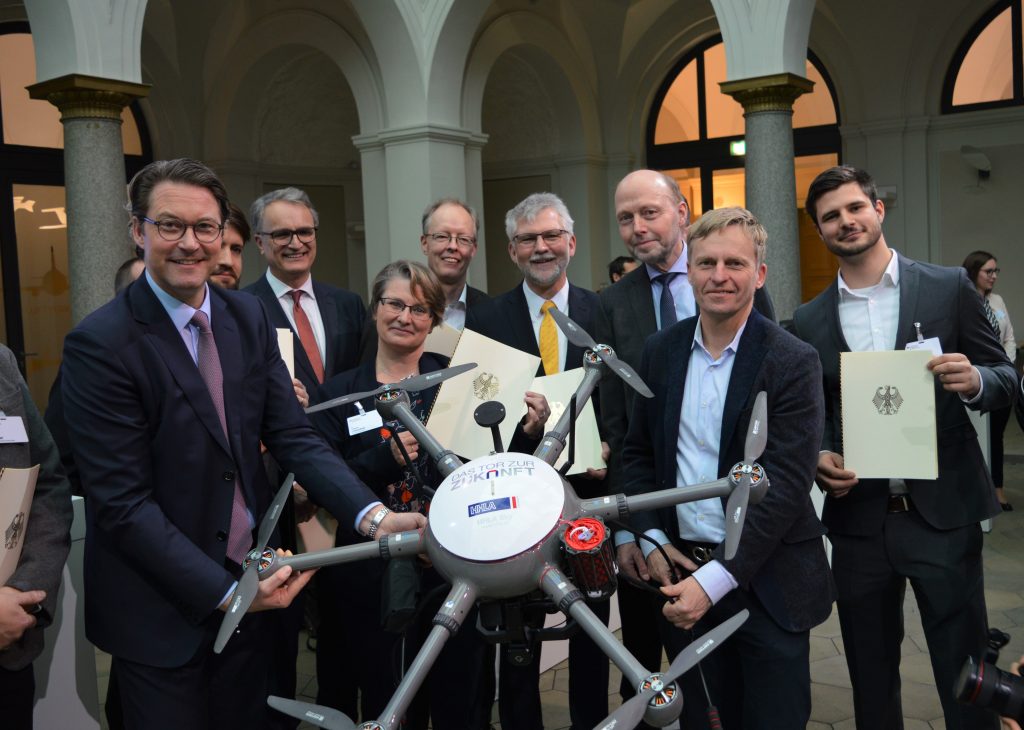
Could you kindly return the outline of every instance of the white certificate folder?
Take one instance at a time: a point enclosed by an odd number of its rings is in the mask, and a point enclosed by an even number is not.
[[[7,468],[0,469],[0,531],[4,540],[0,546],[0,585],[4,585],[14,573],[18,565],[28,524],[28,518],[35,489],[39,465],[27,469]]]
[[[844,462],[845,468],[852,471],[860,478],[936,479],[938,474],[934,377],[925,365],[934,355],[928,350],[841,353],[841,390]]]

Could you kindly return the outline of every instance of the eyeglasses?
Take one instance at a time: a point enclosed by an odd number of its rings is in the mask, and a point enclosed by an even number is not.
[[[308,244],[314,240],[319,227],[304,227],[296,229],[280,229],[272,231],[258,231],[257,234],[263,236],[268,236],[276,245],[283,246],[288,245],[294,236],[299,242]]]
[[[444,232],[435,233],[427,234],[427,237],[437,244],[446,246],[454,239],[458,246],[465,248],[470,248],[476,244],[476,238],[464,235],[457,235]]]
[[[202,221],[190,224],[173,219],[154,220],[144,216],[142,220],[153,225],[162,239],[171,242],[177,242],[183,238],[190,227],[196,240],[202,243],[211,243],[219,239],[222,234],[224,226],[208,221]]]
[[[980,269],[980,273],[990,276],[995,276],[999,274],[1001,270],[999,267],[989,269]]]
[[[543,238],[546,245],[552,245],[558,243],[563,236],[570,232],[563,229],[553,229],[537,233],[529,233],[519,234],[512,237],[512,242],[520,246],[535,246],[538,237]]]
[[[398,299],[381,297],[378,301],[384,307],[387,312],[395,316],[400,316],[407,308],[412,317],[419,320],[424,320],[432,317],[432,313],[430,309],[421,304],[409,305]]]

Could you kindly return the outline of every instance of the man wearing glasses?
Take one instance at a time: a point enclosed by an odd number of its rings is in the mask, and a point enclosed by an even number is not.
[[[583,349],[570,343],[555,323],[549,311],[553,306],[565,313],[584,329],[590,332],[599,303],[595,293],[570,284],[567,277],[567,268],[576,248],[573,220],[563,201],[553,193],[534,193],[507,212],[505,220],[509,255],[524,277],[522,284],[469,311],[466,320],[466,327],[498,341],[542,358],[538,375],[552,374],[582,366]],[[595,688],[608,687],[608,659],[586,635],[581,632],[570,639],[569,662],[569,699],[572,728],[594,728],[607,714],[607,697],[605,691],[595,692]],[[532,730],[543,727],[538,685],[539,646],[532,646],[533,662],[526,666],[515,666],[504,660],[500,667],[500,720],[503,730]],[[569,479],[577,493],[583,498],[602,495],[603,469]],[[608,602],[600,602],[590,606],[601,619],[608,621]]]
[[[318,215],[306,192],[293,187],[271,191],[253,202],[250,213],[255,243],[268,264],[266,275],[244,289],[262,300],[275,327],[292,329],[294,336],[295,374],[312,397],[325,379],[354,367],[358,362],[359,344],[366,318],[366,309],[361,299],[354,293],[313,280],[311,274],[317,251]]]
[[[440,280],[446,299],[444,322],[461,331],[464,326],[468,307],[490,299],[485,293],[467,284],[468,268],[477,251],[478,219],[475,210],[467,204],[455,198],[442,198],[426,208],[422,217],[421,247],[429,268]]]

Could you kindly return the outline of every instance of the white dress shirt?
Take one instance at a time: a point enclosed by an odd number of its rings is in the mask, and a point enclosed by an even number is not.
[[[467,300],[468,284],[464,284],[461,294],[458,300],[446,306],[443,317],[444,322],[455,329],[461,331],[464,329],[467,310]]]
[[[531,319],[535,338],[539,346],[540,329],[543,319],[542,306],[546,300],[532,291],[524,280],[522,285]],[[563,314],[569,316],[568,307],[569,283],[566,279],[562,288],[550,299]],[[559,356],[559,372],[564,372],[566,368],[567,338],[556,323],[555,327],[558,336]],[[573,367],[582,366],[582,361],[571,365]]]
[[[312,285],[312,279],[310,275],[301,286],[295,288],[305,292],[300,300],[301,306],[308,318],[314,335],[322,363],[327,364],[325,345],[326,337],[323,322]],[[290,293],[294,288],[282,282],[268,269],[266,273],[266,278],[289,322],[294,332],[298,333],[298,328],[295,322],[293,313],[294,301]]]

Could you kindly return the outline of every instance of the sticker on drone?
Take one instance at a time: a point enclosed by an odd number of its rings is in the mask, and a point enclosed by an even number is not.
[[[904,401],[896,386],[878,386],[872,402],[880,415],[895,415]]]
[[[468,506],[468,517],[474,517],[502,510],[517,509],[518,507],[516,496],[499,498],[476,503]]]
[[[484,372],[473,380],[473,394],[480,400],[485,401],[493,399],[498,393],[500,389],[500,383],[496,375]]]
[[[527,459],[501,459],[503,460],[477,465],[467,465],[451,475],[451,491],[457,490],[472,483],[479,483],[506,477],[533,476],[536,463]]]

